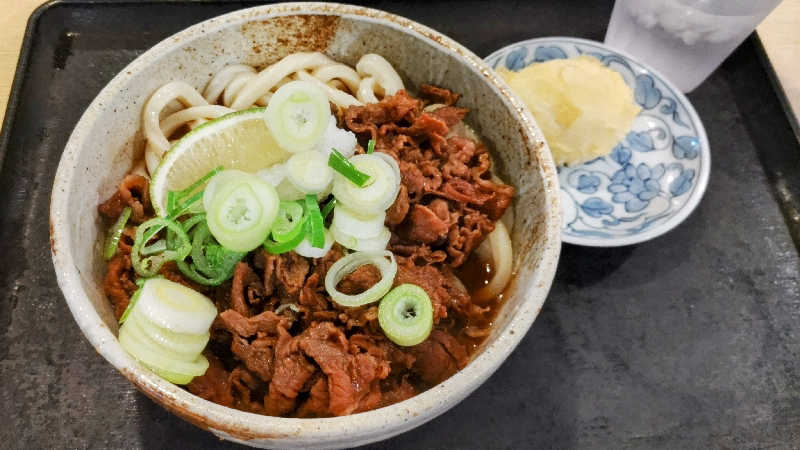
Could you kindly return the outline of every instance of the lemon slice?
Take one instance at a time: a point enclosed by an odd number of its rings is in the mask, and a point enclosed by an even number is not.
[[[232,113],[208,122],[196,128],[175,143],[165,156],[153,175],[150,189],[152,204],[157,215],[166,216],[167,191],[178,191],[186,188],[218,166],[222,166],[226,169],[236,169],[252,173],[286,160],[291,155],[279,146],[271,134],[265,122],[265,108],[254,108]]]

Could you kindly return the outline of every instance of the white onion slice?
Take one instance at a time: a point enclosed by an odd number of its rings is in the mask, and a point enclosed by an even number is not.
[[[298,255],[308,258],[321,258],[325,256],[331,248],[334,242],[335,242],[331,232],[327,228],[324,232],[325,239],[323,247],[319,248],[313,247],[310,242],[307,236],[294,250]]]
[[[391,232],[385,225],[377,236],[369,238],[358,238],[332,224],[330,230],[335,240],[343,246],[350,249],[363,252],[377,252],[385,249],[391,237]]]
[[[373,238],[377,236],[383,231],[386,213],[384,212],[367,216],[359,215],[343,205],[338,205],[334,208],[333,215],[332,225],[345,232],[349,235],[358,239]]]
[[[333,193],[337,200],[351,209],[359,211],[365,215],[376,214],[384,211],[392,205],[399,191],[401,179],[399,173],[399,168],[395,169],[396,164],[392,165],[386,158],[391,158],[391,156],[379,153],[355,155],[349,160],[358,170],[370,176],[371,180],[363,187],[359,187],[338,172],[334,175]]]
[[[513,257],[512,243],[508,233],[502,221],[497,221],[495,224],[495,229],[488,235],[487,240],[491,248],[492,256],[493,276],[489,283],[473,294],[473,298],[482,301],[494,298],[501,294],[506,287],[512,275]]]
[[[135,332],[133,328],[123,325],[119,334],[119,340],[122,347],[135,358],[148,366],[183,375],[199,376],[204,374],[208,367],[208,360],[201,354],[197,355],[196,359],[192,361],[181,361],[171,354],[166,353],[156,347],[154,347]]]
[[[206,334],[217,314],[217,309],[209,299],[200,293],[182,285],[165,279],[154,278],[146,281],[135,306],[148,319],[156,325],[177,333]]]
[[[340,305],[347,307],[354,307],[372,303],[379,300],[390,290],[397,272],[397,264],[393,254],[389,250],[380,252],[355,252],[337,260],[328,271],[325,278],[325,288],[333,300]],[[361,266],[369,264],[373,265],[381,272],[381,280],[362,293],[354,295],[345,294],[337,290],[338,283]]]

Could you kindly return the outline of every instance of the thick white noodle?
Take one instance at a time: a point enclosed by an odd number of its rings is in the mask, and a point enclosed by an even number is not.
[[[252,72],[243,72],[236,75],[225,88],[222,98],[222,103],[226,106],[230,107],[233,103],[235,98],[248,83],[258,75]]]
[[[375,78],[371,77],[367,77],[362,79],[356,94],[357,99],[364,103],[374,103],[379,101],[375,95],[376,82]]]
[[[334,64],[322,66],[312,71],[311,75],[323,82],[327,83],[332,80],[340,80],[352,94],[358,89],[361,78],[355,70],[348,66],[340,63],[336,63]]]
[[[346,108],[350,106],[361,106],[364,104],[351,95],[343,91],[332,88],[304,70],[301,70],[297,72],[298,79],[311,82],[317,85],[325,92],[331,102],[332,102],[341,108]]]
[[[331,102],[341,108],[375,102],[387,95],[391,95],[404,88],[399,75],[384,58],[376,54],[363,55],[354,68],[338,62],[319,52],[304,52],[289,55],[259,72],[251,66],[240,64],[230,65],[217,72],[207,84],[201,96],[194,88],[183,82],[174,82],[164,85],[153,94],[145,106],[143,117],[145,135],[147,139],[145,158],[147,169],[152,174],[171,145],[169,138],[176,130],[185,125],[191,128],[230,112],[249,108],[255,105],[266,106],[274,92],[285,83],[298,79],[313,82],[325,92]],[[187,107],[161,120],[162,110],[175,99]],[[218,102],[225,106],[213,105]]]
[[[204,105],[191,107],[171,114],[161,121],[160,127],[165,136],[170,136],[182,126],[194,122],[203,122],[223,116],[234,111],[233,109],[218,105]]]
[[[404,89],[403,83],[401,79],[390,63],[381,56],[376,54],[367,54],[362,56],[356,66],[357,72],[363,77],[369,76],[374,77],[378,85],[383,91],[385,95],[393,95],[398,91]]]
[[[176,100],[187,107],[207,105],[206,100],[193,87],[182,81],[173,81],[156,90],[146,103],[143,112],[143,123],[145,136],[148,142],[146,157],[148,169],[152,174],[160,159],[170,146],[167,136],[162,132],[160,124],[160,116],[163,109],[171,102]]]
[[[255,74],[256,70],[250,66],[241,64],[237,64],[226,67],[214,75],[215,76],[211,79],[203,92],[204,97],[208,103],[216,103],[220,96],[226,89],[226,88],[236,76],[242,73],[250,73]]]
[[[274,86],[284,78],[297,71],[307,69],[312,69],[324,65],[334,63],[331,59],[319,52],[303,52],[288,55],[276,63],[263,70],[239,92],[230,106],[234,109],[239,110],[245,109],[251,106],[256,102],[258,98],[270,91]]]
[[[495,229],[488,235],[487,240],[491,248],[492,258],[492,264],[494,275],[487,285],[483,287],[474,294],[474,298],[479,301],[485,301],[496,297],[502,293],[506,287],[512,275],[513,261],[513,253],[511,239],[502,221],[495,222]]]

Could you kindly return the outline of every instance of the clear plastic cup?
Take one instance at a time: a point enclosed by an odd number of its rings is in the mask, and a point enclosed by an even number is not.
[[[605,39],[607,45],[627,52],[658,70],[684,92],[690,92],[700,84],[755,28],[782,0],[616,0]]]

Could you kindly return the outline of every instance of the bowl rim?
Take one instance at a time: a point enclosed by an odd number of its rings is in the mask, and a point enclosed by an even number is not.
[[[296,445],[301,442],[331,445],[356,445],[387,438],[415,427],[443,413],[473,391],[494,372],[519,343],[541,310],[554,276],[560,250],[560,200],[557,174],[547,145],[533,118],[504,82],[476,55],[451,39],[423,25],[399,16],[371,8],[335,3],[279,3],[238,10],[197,23],[164,39],[123,68],[98,94],[81,117],[67,142],[56,173],[51,197],[50,216],[51,253],[59,285],[73,316],[83,333],[96,350],[142,392],[173,412],[196,425],[232,440]],[[88,144],[89,132],[101,118],[104,107],[132,77],[146,70],[162,56],[186,45],[203,35],[252,21],[290,15],[333,15],[389,27],[424,41],[438,50],[454,55],[472,71],[483,77],[511,113],[529,144],[527,149],[539,162],[538,172],[542,180],[544,210],[541,217],[544,228],[540,263],[524,287],[528,289],[504,328],[493,342],[476,355],[465,368],[435,387],[405,401],[371,411],[340,417],[312,419],[274,417],[245,412],[207,401],[164,380],[142,367],[122,349],[115,335],[100,318],[82,285],[80,272],[74,263],[67,216],[72,181],[79,177],[76,163],[77,157]]]
[[[599,47],[616,53],[626,59],[635,63],[667,86],[675,97],[685,108],[689,116],[691,122],[697,130],[698,138],[700,142],[700,151],[701,163],[696,186],[685,203],[676,214],[656,226],[632,235],[605,238],[569,235],[562,227],[561,240],[565,243],[593,247],[616,247],[636,244],[656,238],[670,231],[679,225],[696,209],[703,197],[710,179],[711,165],[711,149],[703,123],[693,105],[682,91],[675,86],[672,82],[658,71],[625,51],[598,41],[582,38],[562,36],[546,36],[522,40],[502,47],[483,59],[487,62],[508,52],[514,47],[523,46],[540,45],[546,43],[574,43]]]

